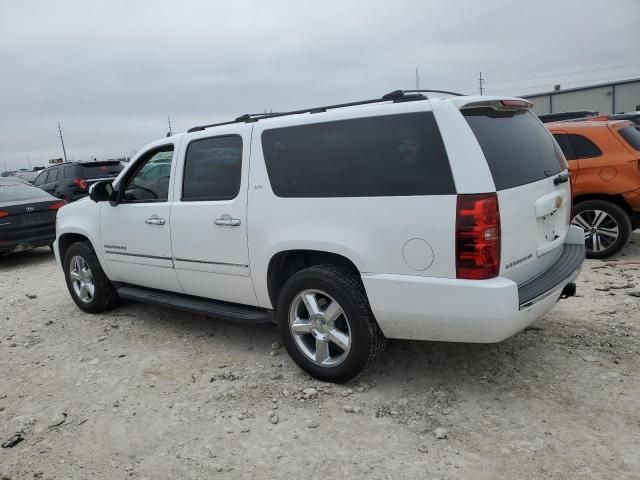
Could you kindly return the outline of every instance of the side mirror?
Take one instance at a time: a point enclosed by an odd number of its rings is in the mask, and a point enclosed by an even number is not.
[[[89,197],[92,201],[97,202],[102,202],[110,200],[114,191],[111,182],[107,181],[102,181],[94,184],[90,186],[89,191]]]

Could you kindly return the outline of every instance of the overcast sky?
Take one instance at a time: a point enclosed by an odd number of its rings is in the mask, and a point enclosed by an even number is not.
[[[487,94],[523,94],[549,90],[558,82],[565,88],[623,78],[640,77],[640,0],[458,0],[374,1],[322,0],[100,1],[52,1],[0,0],[0,169],[26,167],[28,154],[32,164],[43,165],[50,158],[63,156],[56,128],[61,123],[69,160],[125,156],[167,133],[167,115],[178,132],[203,121],[225,120],[247,112],[290,109],[376,97],[394,89],[415,87],[415,68],[419,66],[421,86],[477,93],[479,71],[484,72]]]

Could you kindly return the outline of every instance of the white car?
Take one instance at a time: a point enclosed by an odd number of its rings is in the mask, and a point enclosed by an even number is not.
[[[68,205],[58,212],[56,252],[74,302],[86,312],[102,312],[122,297],[247,323],[276,322],[287,350],[300,367],[319,379],[343,383],[357,375],[380,354],[386,338],[460,342],[498,342],[512,335],[548,312],[559,298],[575,294],[575,280],[585,257],[583,230],[570,225],[571,195],[566,162],[556,143],[523,99],[473,96],[426,97],[422,91],[396,91],[378,99],[276,114],[245,115],[233,121],[194,128],[146,146],[112,184],[96,183],[87,199]]]

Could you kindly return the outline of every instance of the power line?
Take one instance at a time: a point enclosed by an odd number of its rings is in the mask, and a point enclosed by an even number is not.
[[[67,158],[66,153],[61,127],[59,121],[58,124],[58,128],[59,136],[60,138],[63,151],[64,161],[67,162]]]
[[[569,76],[577,74],[594,72],[606,70],[615,70],[623,68],[637,67],[637,64],[631,64],[627,65],[623,65],[606,67],[589,69],[560,72],[533,76],[523,76],[504,79],[497,81],[492,81],[492,85],[497,84],[516,82],[523,80],[535,80],[549,78],[554,78],[564,76]],[[581,81],[576,81],[573,83],[578,83]]]

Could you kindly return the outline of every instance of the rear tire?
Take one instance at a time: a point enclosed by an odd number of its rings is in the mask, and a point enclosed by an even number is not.
[[[320,265],[305,269],[295,274],[286,282],[279,295],[277,307],[277,323],[284,344],[289,354],[300,367],[315,378],[325,381],[340,383],[350,380],[374,363],[384,349],[385,339],[371,311],[362,283],[356,274],[348,268],[331,265]]]
[[[102,269],[98,259],[89,241],[83,241],[71,245],[64,254],[63,266],[67,287],[72,298],[78,307],[82,310],[89,313],[98,313],[112,308],[116,304],[117,295],[111,283]]]
[[[632,228],[631,220],[626,211],[616,204],[605,200],[586,200],[574,206],[574,217],[571,223],[585,229],[586,258],[601,259],[609,257],[620,251],[628,242],[631,236]]]

